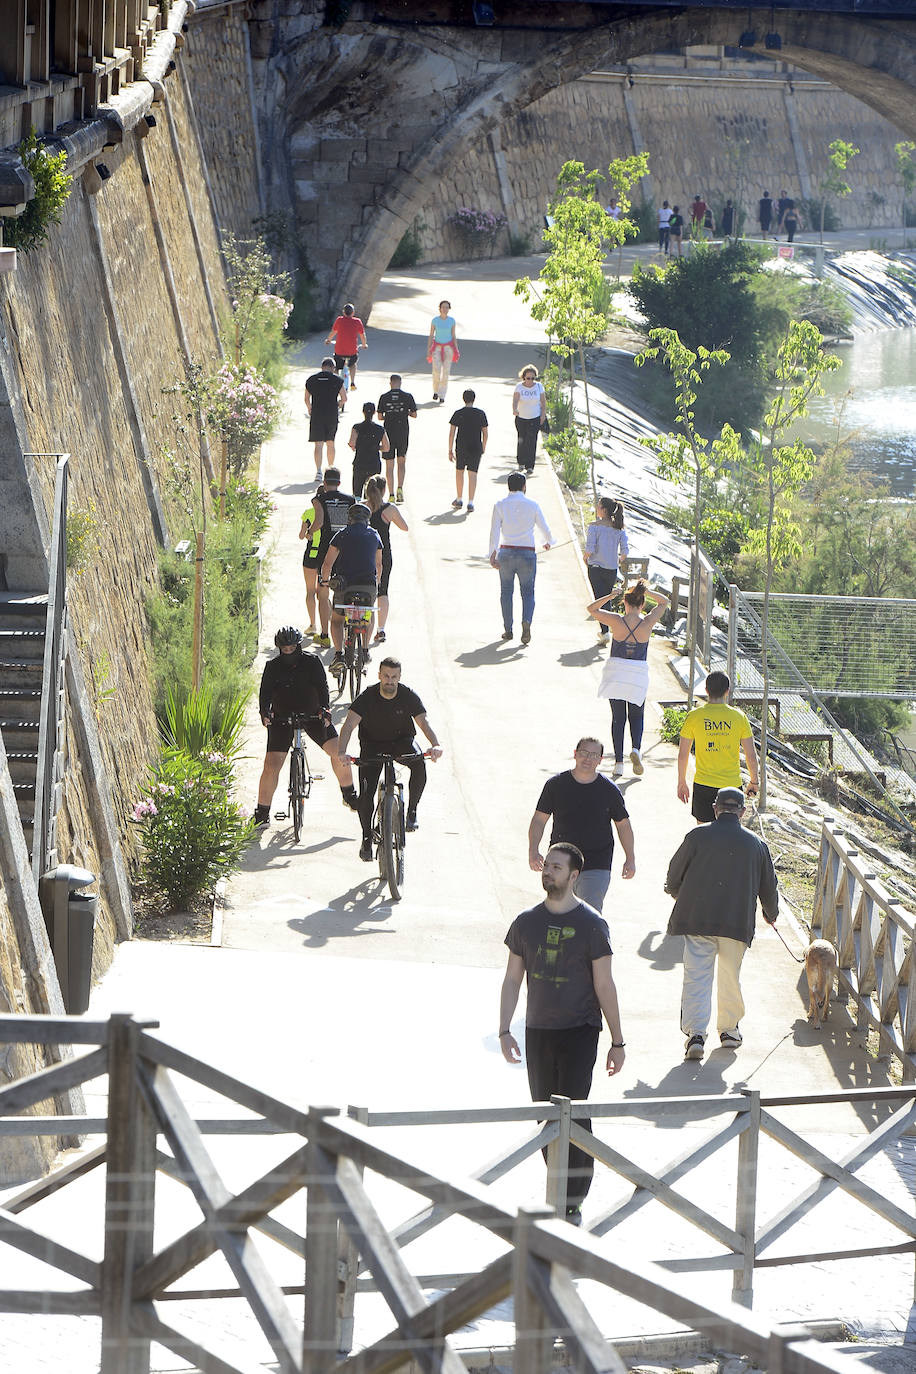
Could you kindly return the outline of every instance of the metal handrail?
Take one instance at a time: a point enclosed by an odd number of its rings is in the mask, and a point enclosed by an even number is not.
[[[66,648],[66,530],[69,454],[63,454],[57,463],[49,560],[48,597],[35,792],[35,807],[32,852],[32,873],[36,884],[48,864],[54,820],[52,809],[60,700],[63,677],[62,669]]]

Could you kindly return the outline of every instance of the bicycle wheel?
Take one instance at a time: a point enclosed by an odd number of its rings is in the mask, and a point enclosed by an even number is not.
[[[351,704],[355,700],[361,689],[361,680],[364,669],[364,648],[363,637],[361,633],[355,633],[348,662],[350,698]]]
[[[293,823],[294,841],[298,842],[301,832],[303,816],[304,790],[304,761],[301,751],[295,748],[291,751],[290,764],[290,781],[289,785],[290,807],[290,813]]]
[[[386,794],[382,814],[382,835],[380,853],[384,851],[386,859],[386,877],[392,900],[396,901],[400,900],[404,882],[404,851],[405,845],[403,803],[399,789]]]

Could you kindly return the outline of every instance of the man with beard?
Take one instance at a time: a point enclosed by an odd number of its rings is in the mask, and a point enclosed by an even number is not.
[[[563,842],[551,846],[544,859],[542,874],[544,901],[517,916],[504,941],[510,951],[500,997],[499,1043],[506,1062],[521,1063],[520,1047],[509,1029],[523,979],[527,976],[527,1003],[525,1033],[525,1054],[531,1098],[538,1103],[558,1094],[580,1102],[589,1096],[603,1014],[613,1040],[605,1062],[609,1076],[621,1071],[625,1056],[617,994],[611,971],[611,949],[607,924],[594,909],[579,901],[573,888],[585,861],[577,846]],[[574,1225],[581,1225],[581,1205],[592,1182],[593,1157],[571,1144],[569,1151],[566,1219]],[[590,1121],[582,1121],[583,1129],[591,1130]]]

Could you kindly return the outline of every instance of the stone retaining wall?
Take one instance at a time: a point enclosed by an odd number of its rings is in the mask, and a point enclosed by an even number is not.
[[[744,205],[755,232],[757,201],[766,189],[775,200],[784,187],[795,198],[814,196],[825,171],[829,142],[840,137],[861,148],[846,172],[852,195],[833,203],[845,228],[900,223],[902,194],[896,183],[894,144],[902,138],[900,131],[853,97],[825,83],[806,80],[734,79],[697,78],[686,73],[656,78],[638,75],[630,88],[624,75],[592,76],[553,91],[506,121],[497,136],[488,136],[459,161],[419,212],[424,262],[503,254],[508,242],[505,234],[474,252],[448,219],[462,205],[506,214],[511,230],[532,235],[533,244],[539,243],[545,208],[563,161],[575,157],[589,168],[606,169],[609,160],[647,149],[650,154],[650,176],[644,197],[659,206],[663,198],[686,209],[697,191],[717,209],[730,196]]]

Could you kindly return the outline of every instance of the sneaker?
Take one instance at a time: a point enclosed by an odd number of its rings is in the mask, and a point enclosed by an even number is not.
[[[503,632],[501,637],[503,641],[510,641],[513,637],[513,632],[511,629],[507,629]]]
[[[341,795],[344,806],[355,811],[358,809],[358,799],[355,787],[351,786],[341,789]]]
[[[256,828],[260,828],[269,824],[270,816],[270,808],[266,805],[257,804],[254,812],[253,821]]]
[[[605,643],[608,638],[608,632],[607,627],[601,626],[598,631],[597,638],[600,643]]]
[[[414,832],[419,828],[416,808],[407,811],[405,823],[405,828],[407,832]]]
[[[469,501],[466,508],[468,513],[472,513],[475,508],[473,502]]]
[[[522,622],[521,644],[526,645],[530,643],[531,639],[531,627],[530,622],[526,622]]]
[[[349,391],[353,392],[357,389],[357,385],[356,385],[355,381],[352,381],[349,387]]]
[[[403,502],[404,499],[403,488],[398,485],[396,493],[396,502],[399,503]]]
[[[434,392],[432,398],[435,402],[439,400],[438,393]]]
[[[359,857],[362,861],[371,862],[373,858],[372,845],[372,841],[370,837],[363,837],[359,851]]]
[[[705,1037],[701,1035],[697,1034],[690,1037],[687,1041],[685,1051],[685,1060],[697,1061],[703,1058],[705,1043]]]
[[[614,764],[612,772],[612,776],[616,778],[624,776],[624,765],[622,760],[617,760]]]
[[[439,395],[438,399],[440,404],[444,404],[446,399],[445,395]]]
[[[316,639],[318,633],[315,625],[312,624],[307,627],[306,635]]]
[[[386,632],[383,630],[379,630],[374,637],[373,644],[383,644],[386,640]]]
[[[463,500],[456,498],[451,502],[453,509],[457,510],[463,508]]]
[[[644,766],[641,759],[640,751],[634,748],[630,754],[630,760],[635,776],[641,776],[644,772]]]
[[[329,671],[335,674],[346,670],[346,660],[342,652],[336,652],[329,666]]]
[[[737,1029],[733,1031],[729,1030],[720,1032],[720,1043],[723,1048],[733,1050],[740,1048],[743,1043],[743,1038]]]
[[[582,1217],[581,1206],[567,1206],[565,1213],[565,1219],[567,1223],[576,1227],[581,1227],[582,1223]]]
[[[322,648],[327,648],[331,647],[331,641],[329,635],[325,634],[317,634],[315,641],[318,646]]]

